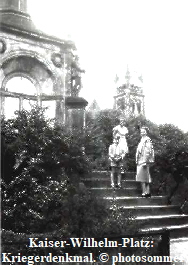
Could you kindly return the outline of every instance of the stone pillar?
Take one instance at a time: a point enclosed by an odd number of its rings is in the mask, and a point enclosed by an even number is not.
[[[40,95],[37,95],[37,105],[40,107],[42,107],[42,100]]]
[[[27,13],[27,0],[19,0],[19,7],[21,12]]]
[[[23,109],[23,97],[20,97],[19,100],[19,111],[22,111]]]
[[[142,101],[142,113],[145,117],[145,98],[143,96]]]
[[[85,129],[86,125],[86,110],[84,108],[83,113],[83,129]]]
[[[143,114],[143,107],[142,100],[141,98],[140,105],[140,114]]]
[[[117,109],[117,104],[115,96],[114,99],[114,104],[113,108],[116,109]]]
[[[4,108],[5,104],[5,97],[1,95],[1,100],[0,98],[1,102],[1,115],[3,116],[5,114],[4,110],[5,106]]]

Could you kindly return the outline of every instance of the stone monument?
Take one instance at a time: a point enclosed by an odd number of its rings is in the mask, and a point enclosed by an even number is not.
[[[80,69],[78,58],[75,54],[76,48],[72,41],[59,39],[42,32],[35,27],[27,10],[27,0],[1,0],[0,5],[0,69],[1,103],[1,113],[6,115],[6,111],[10,106],[16,110],[22,110],[28,103],[31,105],[35,103],[40,106],[48,106],[53,117],[61,124],[65,124],[71,127],[79,119],[75,118],[75,114],[80,117],[81,126],[84,126],[84,115],[87,102],[85,99],[79,97],[79,93],[81,86],[81,75],[84,71]],[[28,89],[29,86],[22,88],[14,82],[15,86],[10,86],[12,80],[16,81],[25,80],[32,85],[33,89]]]

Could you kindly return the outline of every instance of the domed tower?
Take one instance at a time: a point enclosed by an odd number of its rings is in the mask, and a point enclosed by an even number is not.
[[[22,19],[22,22],[25,22],[25,20],[30,18],[29,15],[28,13],[27,15],[27,1],[23,0],[1,0],[0,5],[0,10],[2,18],[2,24],[3,22],[10,25],[14,25],[17,19],[17,21],[16,25],[18,22],[18,20]]]
[[[127,66],[127,71],[125,77],[125,82],[119,86],[116,87],[116,94],[114,97],[114,108],[122,113],[122,116],[128,117],[129,116],[136,116],[141,115],[145,116],[144,93],[143,95],[143,80],[141,74],[140,76],[135,72],[131,74]]]
[[[27,0],[0,0],[0,75],[1,97],[1,113],[8,117],[13,115],[14,111],[29,107],[36,104],[49,108],[48,112],[50,117],[55,117],[59,123],[72,125],[75,114],[71,115],[77,110],[83,115],[87,102],[83,99],[79,97],[79,92],[81,85],[81,75],[82,71],[79,67],[77,58],[74,54],[76,49],[74,43],[68,40],[63,40],[47,34],[37,29],[32,21],[27,9]]]

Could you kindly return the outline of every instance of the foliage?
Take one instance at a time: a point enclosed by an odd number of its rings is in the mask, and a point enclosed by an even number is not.
[[[157,176],[161,179],[161,183],[160,188],[162,192],[165,187],[165,191],[168,193],[170,202],[175,195],[175,201],[181,204],[188,199],[187,192],[184,192],[188,183],[188,139],[186,134],[185,134],[179,129],[175,126],[171,124],[166,124],[162,125],[159,125],[159,141],[160,145],[157,150],[155,166],[153,174],[157,177]],[[181,195],[181,199],[177,201],[177,198],[179,191]],[[183,182],[185,185],[184,187],[180,187]]]
[[[107,157],[109,145],[111,144],[112,140],[112,133],[111,133],[115,123],[117,123],[118,119],[119,113],[115,111],[109,109],[109,110],[101,110],[97,116],[93,116],[92,113],[88,112],[86,116],[85,143],[86,152],[91,161],[93,165],[93,168],[101,169],[103,168],[107,169],[108,167],[108,157]]]
[[[36,108],[30,112],[26,111],[18,112],[15,120],[2,120],[1,124],[2,132],[1,164],[2,168],[2,226],[3,228],[17,232],[38,232],[53,231],[62,227],[62,214],[65,206],[69,205],[69,198],[72,196],[71,185],[74,185],[74,180],[79,181],[79,175],[84,173],[89,169],[88,162],[82,151],[82,140],[69,133],[63,128],[53,125],[51,120],[45,120],[44,109]]]
[[[24,234],[39,233],[44,235],[69,237],[74,236],[91,237],[111,234],[112,229],[115,234],[119,234],[126,227],[125,222],[125,218],[118,215],[118,220],[107,208],[104,202],[98,199],[87,190],[79,177],[89,171],[89,162],[87,158],[83,153],[83,144],[84,140],[82,132],[75,131],[67,132],[65,128],[57,126],[51,121],[45,119],[44,110],[36,107],[29,112],[26,111],[18,112],[15,120],[2,120],[2,223],[2,228],[6,230]],[[104,133],[109,133],[104,130]]]

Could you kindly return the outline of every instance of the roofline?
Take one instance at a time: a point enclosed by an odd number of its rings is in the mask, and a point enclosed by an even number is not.
[[[72,41],[68,40],[63,40],[53,36],[48,35],[42,32],[38,31],[38,33],[36,32],[24,30],[17,27],[13,27],[2,22],[0,24],[0,30],[6,32],[7,32],[18,35],[19,34],[28,38],[34,38],[38,40],[39,41],[44,42],[44,41],[49,43],[57,45],[61,47],[64,46],[64,48],[68,46],[68,48],[76,49],[75,45]]]
[[[8,9],[0,8],[0,13],[7,14],[7,13],[11,13],[15,14],[20,15],[23,17],[25,17],[31,20],[31,16],[27,13],[20,11],[14,10],[7,8]]]
[[[130,95],[134,95],[138,96],[145,97],[145,96],[146,95],[137,93],[131,92],[130,91]],[[124,93],[119,94],[114,96],[114,98],[117,98],[122,96],[126,96],[128,94],[124,92]]]

